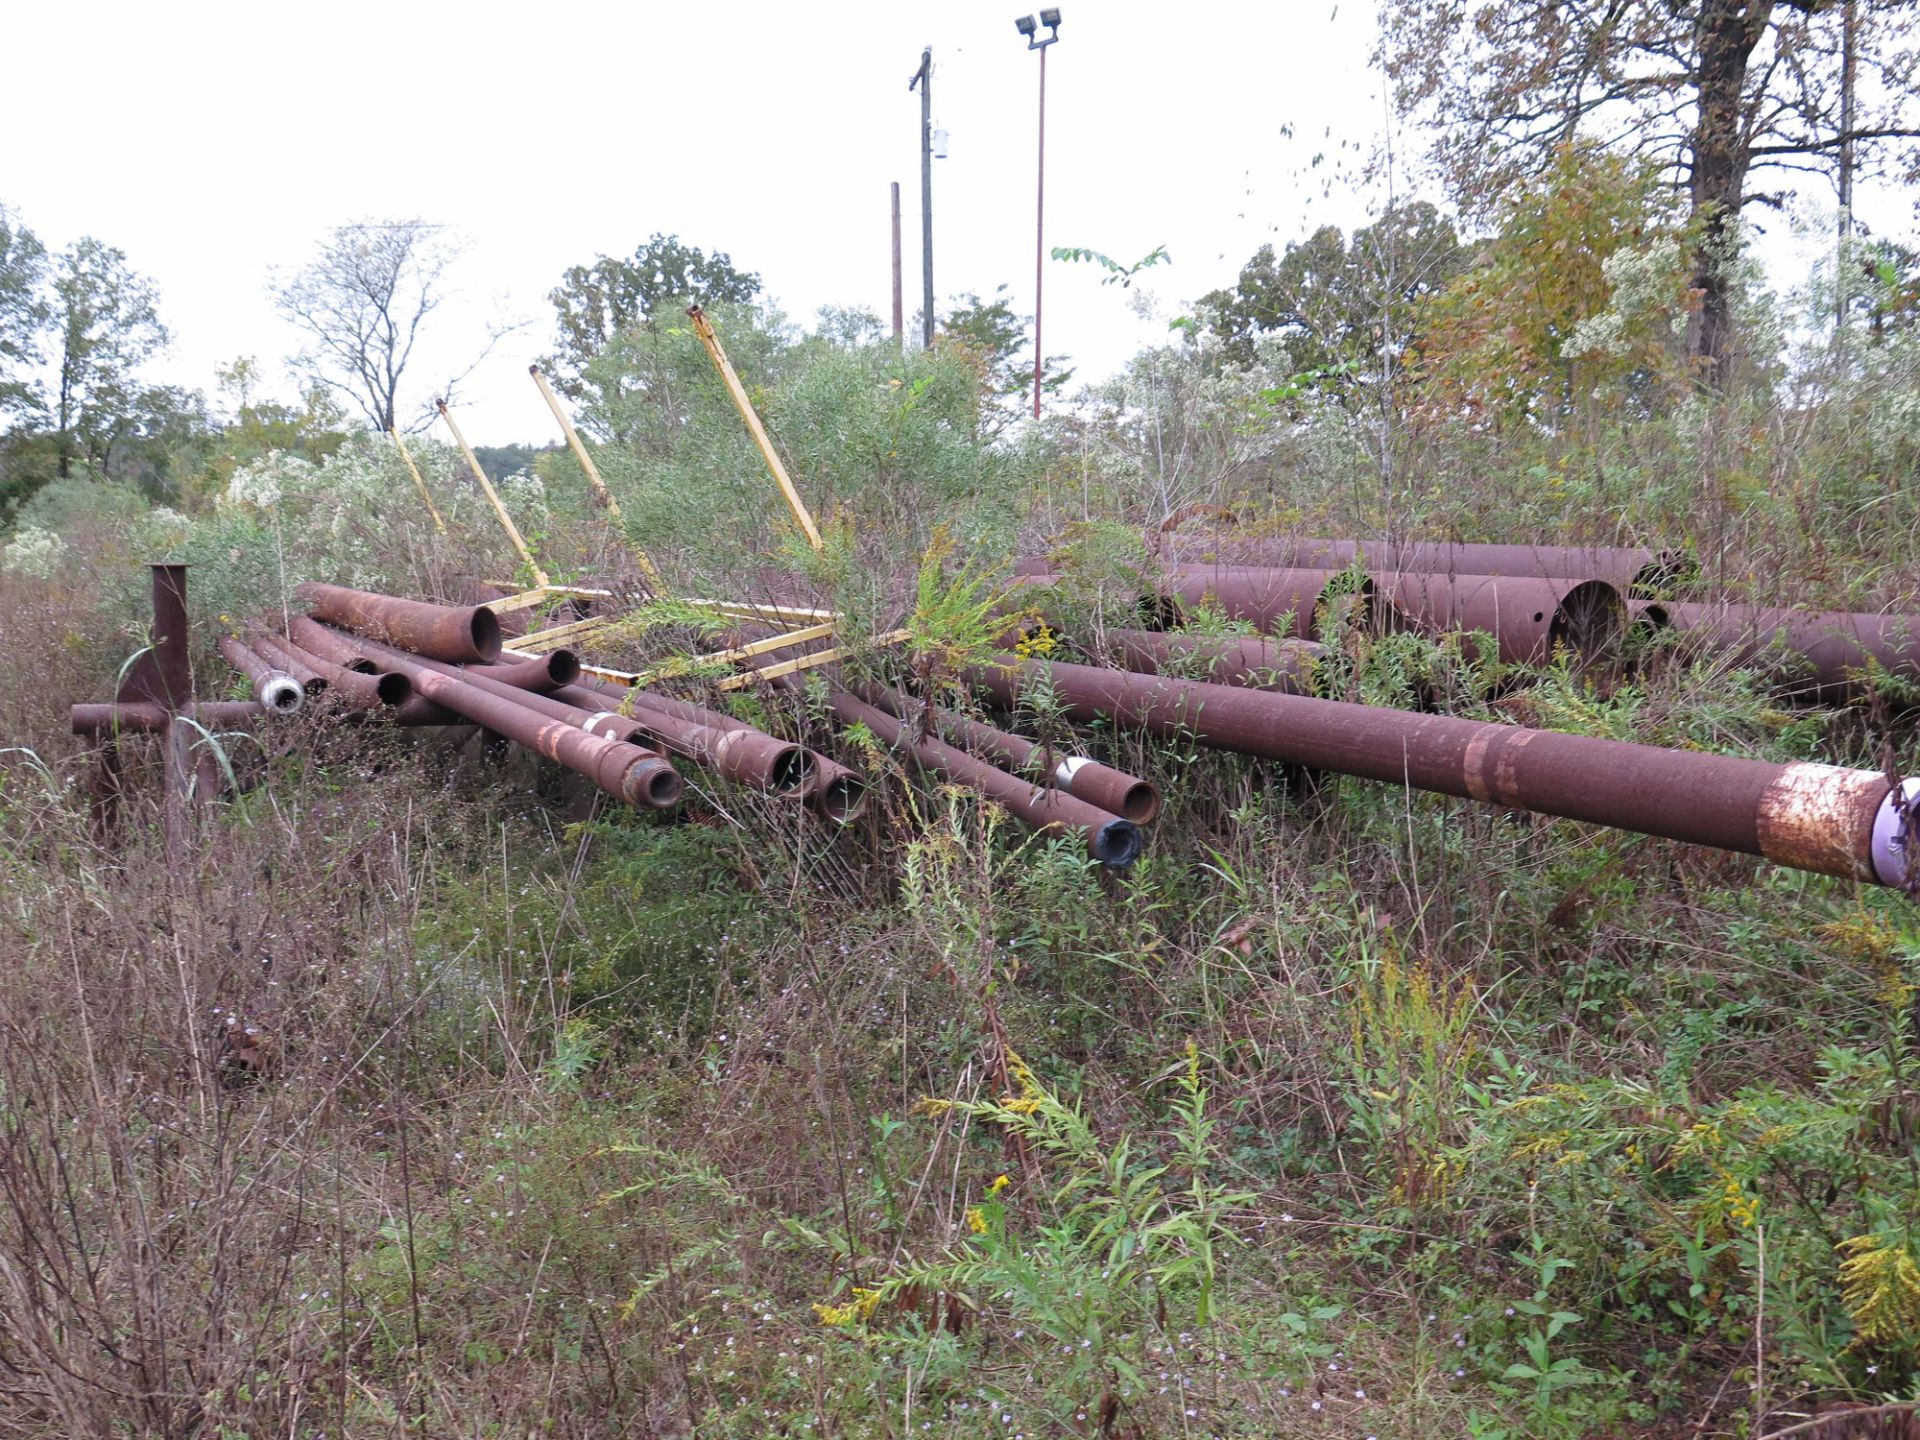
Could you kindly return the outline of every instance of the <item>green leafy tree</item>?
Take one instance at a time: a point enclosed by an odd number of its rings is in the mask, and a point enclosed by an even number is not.
[[[1444,287],[1466,267],[1472,252],[1460,242],[1454,226],[1432,203],[1421,201],[1395,207],[1348,238],[1338,227],[1323,226],[1304,241],[1289,243],[1278,257],[1271,246],[1262,246],[1242,270],[1236,286],[1204,295],[1197,308],[1222,342],[1222,358],[1244,367],[1254,363],[1256,342],[1267,335],[1281,339],[1292,367],[1314,377],[1309,387],[1344,394],[1353,387],[1351,376],[1397,370],[1414,342],[1420,301]]]
[[[1015,314],[1007,294],[1009,287],[1003,283],[989,301],[972,292],[960,295],[939,326],[936,343],[973,366],[980,378],[982,398],[981,429],[984,435],[996,434],[1032,403],[1033,359],[1024,353],[1032,320]],[[1058,393],[1072,377],[1074,371],[1063,366],[1064,356],[1048,356],[1042,371],[1042,389],[1045,394]]]
[[[1523,177],[1543,175],[1569,143],[1583,140],[1649,163],[1677,181],[1693,219],[1692,282],[1701,297],[1686,338],[1707,379],[1720,380],[1733,353],[1736,279],[1726,264],[1739,215],[1749,203],[1780,204],[1781,194],[1749,186],[1754,174],[1892,169],[1910,182],[1920,175],[1920,8],[1901,0],[1387,0],[1379,49],[1403,113],[1424,116],[1435,130],[1434,155],[1463,208],[1484,214]]]
[[[42,291],[46,261],[44,247],[26,226],[0,204],[0,413],[32,412],[38,408],[38,396],[26,373],[40,361],[39,339],[49,314]]]
[[[1471,412],[1492,421],[1549,422],[1609,382],[1664,376],[1678,380],[1687,370],[1672,323],[1689,312],[1687,229],[1652,168],[1622,158],[1568,146],[1545,176],[1521,184],[1502,206],[1499,230],[1471,267],[1423,304],[1418,362],[1426,406],[1437,413]]]
[[[646,320],[665,304],[683,310],[689,304],[749,303],[761,292],[760,275],[735,268],[727,252],[706,253],[671,236],[655,233],[627,259],[599,256],[592,264],[571,266],[549,296],[557,316],[558,348],[544,363],[559,390],[577,399],[587,396],[584,373],[588,364],[630,326]]]
[[[157,292],[151,281],[129,268],[123,251],[84,237],[56,260],[51,286],[51,318],[60,353],[54,409],[58,477],[68,478],[75,458],[104,465],[114,446],[140,425],[147,398],[135,375],[139,367],[168,341],[168,333],[157,316]]]

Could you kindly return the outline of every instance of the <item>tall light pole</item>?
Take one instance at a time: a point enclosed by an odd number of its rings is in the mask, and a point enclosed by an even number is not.
[[[933,146],[930,93],[932,65],[931,50],[930,45],[924,49],[919,68],[910,79],[909,90],[919,89],[921,100],[921,146],[924,344],[927,349],[932,349],[934,334],[933,229],[931,206],[931,185]]]
[[[1039,11],[1038,24],[1048,26],[1049,33],[1044,39],[1038,38],[1036,20],[1030,15],[1016,19],[1016,29],[1028,40],[1028,49],[1040,51],[1037,189],[1036,212],[1036,266],[1033,407],[1034,419],[1038,419],[1041,413],[1044,354],[1042,346],[1042,311],[1044,264],[1044,181],[1046,70],[1047,48],[1057,42],[1061,16],[1059,8],[1050,8]]]

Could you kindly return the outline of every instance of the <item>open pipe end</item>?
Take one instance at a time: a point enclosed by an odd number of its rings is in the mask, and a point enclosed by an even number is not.
[[[388,706],[401,706],[411,699],[415,689],[407,676],[396,672],[379,674],[376,684],[376,693],[381,703]]]
[[[1116,818],[1099,827],[1091,836],[1090,851],[1094,858],[1108,868],[1120,871],[1128,868],[1138,859],[1144,849],[1144,836],[1138,826],[1130,820]]]
[[[808,751],[796,744],[780,747],[773,756],[768,766],[768,788],[774,794],[790,794],[807,785],[814,775],[814,759]]]
[[[684,779],[670,763],[662,758],[639,762],[629,774],[629,787],[633,803],[652,809],[668,809],[678,803],[684,790]]]
[[[1626,631],[1627,615],[1625,604],[1616,588],[1604,581],[1590,580],[1571,587],[1556,608],[1548,632],[1549,650],[1564,647],[1589,660],[1610,658],[1618,653]]]
[[[257,687],[256,698],[270,711],[280,714],[293,714],[303,707],[308,693],[293,676],[282,673],[276,673],[265,677]]]
[[[1161,803],[1159,794],[1155,786],[1145,781],[1140,781],[1127,788],[1123,795],[1119,813],[1126,821],[1143,826],[1157,819]]]
[[[548,678],[555,687],[562,687],[574,684],[581,676],[581,663],[577,653],[564,648],[550,652],[546,658]]]
[[[470,637],[474,650],[483,661],[491,662],[499,659],[503,642],[502,630],[498,615],[493,611],[484,607],[477,607],[470,611]]]
[[[868,786],[859,776],[847,773],[832,775],[808,793],[807,802],[812,809],[823,818],[838,824],[849,823],[863,813],[867,803]]]

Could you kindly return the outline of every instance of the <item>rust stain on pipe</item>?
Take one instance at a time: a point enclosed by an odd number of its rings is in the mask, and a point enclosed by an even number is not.
[[[1196,676],[1217,683],[1276,689],[1291,693],[1315,693],[1314,669],[1329,654],[1326,646],[1299,639],[1274,640],[1263,636],[1219,636],[1109,628],[1104,635],[1108,652],[1125,668],[1147,673],[1163,673],[1185,667],[1204,672]]]
[[[413,686],[406,676],[393,671],[371,674],[344,667],[324,657],[310,653],[290,640],[263,633],[257,640],[264,653],[285,657],[287,662],[320,675],[326,682],[329,694],[339,703],[351,709],[365,710],[380,706],[396,707],[404,705],[413,696]]]
[[[295,588],[295,597],[308,606],[314,618],[429,658],[454,662],[497,660],[502,644],[498,617],[486,607],[450,607],[403,599],[309,581]]]
[[[468,671],[516,688],[548,694],[577,682],[581,673],[581,664],[576,652],[562,648],[537,657],[469,665]]]
[[[1758,606],[1675,603],[1664,606],[1668,624],[1679,633],[1681,648],[1725,652],[1743,666],[1758,669],[1787,694],[1828,703],[1843,703],[1869,692],[1874,667],[1908,679],[1920,679],[1920,616],[1863,612],[1825,612]]]

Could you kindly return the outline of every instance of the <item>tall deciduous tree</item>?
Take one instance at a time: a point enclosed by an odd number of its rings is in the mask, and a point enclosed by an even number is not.
[[[655,233],[628,260],[600,256],[590,266],[571,266],[549,297],[557,313],[558,349],[545,363],[559,389],[576,399],[585,395],[581,372],[628,326],[646,319],[664,302],[714,304],[751,302],[761,289],[759,274],[737,270],[726,252],[706,253],[671,236]]]
[[[311,341],[295,362],[309,383],[346,398],[379,431],[393,430],[399,419],[399,395],[426,321],[448,296],[445,277],[459,250],[438,227],[416,218],[389,222],[361,222],[335,228],[310,264],[274,288],[276,304]],[[443,397],[481,361],[504,330],[494,332],[478,358],[440,386]]]
[[[128,267],[123,251],[84,237],[57,258],[51,285],[51,320],[59,348],[59,366],[54,407],[59,477],[67,478],[76,455],[101,462],[143,413],[145,396],[136,375],[139,366],[166,342],[169,336],[157,315],[157,293],[151,282]]]
[[[41,358],[39,341],[48,313],[42,290],[46,261],[44,248],[31,231],[0,204],[0,413],[38,410],[37,396],[28,374]]]
[[[1907,0],[1386,0],[1381,51],[1403,113],[1425,115],[1437,128],[1436,154],[1463,206],[1481,210],[1499,201],[1516,178],[1545,171],[1557,150],[1576,140],[1595,141],[1666,166],[1689,201],[1694,221],[1693,283],[1701,299],[1691,319],[1688,346],[1707,379],[1719,380],[1733,351],[1732,287],[1725,263],[1737,218],[1748,203],[1779,203],[1780,195],[1749,184],[1760,173],[1810,170],[1838,174],[1844,157],[1858,176],[1891,166],[1920,178],[1920,108],[1914,83],[1920,72],[1920,9]]]

